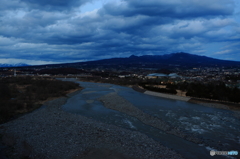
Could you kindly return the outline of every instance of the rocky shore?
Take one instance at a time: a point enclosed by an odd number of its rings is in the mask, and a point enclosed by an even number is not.
[[[143,134],[136,131],[127,130],[113,125],[109,125],[83,116],[66,112],[61,109],[61,106],[67,101],[68,97],[63,97],[45,103],[43,107],[31,113],[25,115],[17,119],[4,124],[0,125],[0,133],[2,137],[2,141],[6,146],[4,150],[9,158],[16,159],[27,157],[37,159],[50,159],[54,158],[63,159],[77,159],[88,158],[90,159],[101,158],[130,159],[130,158],[141,159],[157,159],[162,158],[179,159],[183,158],[174,151],[161,145],[157,142]],[[146,123],[154,125],[154,122],[146,120]],[[69,97],[70,97],[80,92],[70,93]],[[166,126],[166,129],[169,129],[165,123],[163,123],[162,127]],[[131,106],[128,111],[131,111]]]

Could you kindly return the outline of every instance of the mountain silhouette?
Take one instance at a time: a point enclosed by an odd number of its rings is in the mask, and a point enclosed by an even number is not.
[[[224,66],[240,66],[240,62],[235,61],[221,60],[212,58],[205,56],[194,55],[192,54],[186,53],[180,52],[182,53],[176,53],[161,55],[147,55],[139,56],[131,55],[130,57],[124,58],[115,58],[92,61],[79,63],[79,64],[96,65],[111,65],[132,66],[138,66],[143,65],[146,67],[153,67],[168,66],[189,67],[203,67]]]

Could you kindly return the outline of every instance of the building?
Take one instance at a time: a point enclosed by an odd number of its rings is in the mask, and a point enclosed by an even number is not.
[[[169,76],[167,74],[159,73],[153,73],[148,75],[145,77],[149,79],[164,78],[167,78]]]
[[[168,78],[172,78],[172,79],[176,78],[180,78],[182,76],[180,76],[175,73],[170,73],[169,75],[161,73],[154,73],[147,75],[146,78],[151,79],[155,79]]]

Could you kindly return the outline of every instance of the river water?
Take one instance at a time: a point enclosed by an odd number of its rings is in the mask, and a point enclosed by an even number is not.
[[[66,104],[62,106],[63,110],[92,118],[99,121],[143,133],[166,146],[173,149],[184,157],[187,158],[213,158],[210,155],[210,150],[218,150],[225,151],[236,150],[240,153],[240,119],[234,117],[232,111],[208,107],[183,101],[173,100],[152,96],[137,92],[130,88],[111,84],[107,84],[75,81],[74,79],[60,79],[63,80],[74,81],[78,83],[85,88],[81,92],[70,98],[68,100]],[[129,116],[124,113],[107,108],[97,99],[112,92],[115,92],[122,97],[144,112],[168,122],[171,126],[180,128],[183,131],[188,134],[194,134],[208,143],[198,144],[187,141],[181,138],[164,132],[158,129],[148,125],[146,125],[134,117]],[[214,156],[218,158],[238,158],[239,156]]]

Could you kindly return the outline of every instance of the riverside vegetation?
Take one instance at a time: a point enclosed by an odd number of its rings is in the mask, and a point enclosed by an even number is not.
[[[33,77],[26,76],[28,77],[14,77],[4,78],[0,79],[0,124],[14,118],[19,115],[32,111],[42,105],[43,101],[49,99],[47,98],[65,96],[68,90],[79,88],[78,84],[70,82],[64,81],[55,80],[51,78]],[[89,81],[106,83],[110,83],[120,85],[138,85],[142,87],[147,90],[164,93],[176,94],[176,90],[185,91],[187,96],[202,98],[219,100],[224,101],[228,101],[238,103],[240,102],[240,90],[237,88],[230,88],[226,87],[224,83],[220,82],[204,84],[195,82],[195,83],[182,82],[174,84],[167,83],[166,88],[158,88],[154,86],[161,84],[161,79],[149,79],[127,78],[122,79],[118,78],[105,78],[89,77],[87,78],[82,78],[81,81]]]
[[[78,84],[72,82],[62,81],[57,80],[50,78],[35,78],[27,76],[28,77],[14,77],[4,78],[0,79],[0,123],[3,123],[15,118],[20,115],[24,113],[30,112],[40,107],[44,101],[48,100],[49,98],[53,98],[63,96],[70,90],[80,88]]]
[[[186,92],[186,96],[193,97],[208,99],[212,99],[214,100],[230,102],[239,103],[240,101],[240,91],[237,87],[233,88],[230,88],[225,85],[226,84],[220,81],[216,82],[201,83],[199,82],[179,82],[175,84],[172,82],[165,79],[141,79],[132,77],[126,78],[112,78],[90,77],[86,77],[88,78],[83,78],[80,80],[84,81],[88,81],[104,83],[108,83],[125,86],[136,85],[140,86],[145,89],[148,90],[156,92],[172,94],[176,94],[178,92],[175,90],[180,90],[184,92]],[[166,88],[159,88],[155,86],[159,85],[163,85],[161,84],[166,85]]]

